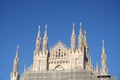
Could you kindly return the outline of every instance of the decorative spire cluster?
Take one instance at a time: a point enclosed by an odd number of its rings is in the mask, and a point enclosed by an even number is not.
[[[38,35],[36,41],[36,49],[34,53],[35,53],[34,58],[33,67],[33,71],[47,70],[47,66],[46,68],[47,64],[46,61],[47,61],[48,47],[48,42],[47,29],[47,25],[45,25],[45,30],[43,38],[43,39],[42,43],[43,41],[42,46],[42,51],[40,47],[41,47],[41,42],[40,31],[40,27],[39,25],[38,31]],[[37,55],[36,56],[36,54],[37,54]],[[43,59],[43,57],[44,57],[44,58]]]
[[[80,22],[80,31],[79,31],[79,36],[78,36],[78,48],[79,50],[83,51],[83,47],[84,47],[84,45],[87,47],[87,40],[86,40],[86,31],[84,31],[84,38],[83,38],[83,33],[82,33],[82,23]],[[76,49],[76,35],[75,35],[75,29],[74,29],[75,23],[73,23],[72,35],[71,35],[71,49],[74,50]],[[83,44],[85,44],[83,45]]]
[[[41,42],[40,29],[40,24],[38,27],[38,32],[36,40],[36,47],[35,54],[39,54],[40,52],[41,47],[40,49],[41,46]],[[48,42],[47,29],[47,25],[45,25],[45,30],[43,39],[43,43],[42,48],[43,52],[47,51],[48,47]]]

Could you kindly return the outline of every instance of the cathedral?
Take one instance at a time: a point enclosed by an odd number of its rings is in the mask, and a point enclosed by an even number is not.
[[[80,21],[80,28],[78,37],[76,36],[74,27],[75,25],[73,22],[73,27],[71,35],[71,45],[69,49],[63,42],[59,40],[52,48],[48,49],[48,40],[47,29],[47,25],[45,26],[45,30],[43,39],[41,39],[40,28],[40,26],[39,25],[36,41],[36,46],[34,52],[33,59],[33,63],[27,69],[25,66],[24,71],[21,75],[20,75],[18,71],[18,63],[19,65],[18,56],[18,50],[19,46],[17,46],[16,55],[14,59],[13,68],[12,72],[10,74],[11,80],[118,80],[114,77],[111,77],[111,76],[108,71],[107,65],[106,54],[104,46],[104,40],[102,40],[102,44],[101,63],[101,68],[98,67],[98,63],[97,62],[95,67],[92,65],[91,58],[89,54],[89,50],[87,40],[86,31],[84,30],[83,32],[82,28],[82,24]],[[76,39],[78,39],[78,45],[76,45]],[[76,47],[77,46],[79,47]]]

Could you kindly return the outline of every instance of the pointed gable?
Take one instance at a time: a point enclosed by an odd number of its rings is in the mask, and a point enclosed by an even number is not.
[[[57,45],[52,46],[54,47],[50,49],[50,56],[57,57],[61,57],[69,55],[68,54],[68,49],[65,44],[64,44],[60,41],[59,41],[55,44]]]

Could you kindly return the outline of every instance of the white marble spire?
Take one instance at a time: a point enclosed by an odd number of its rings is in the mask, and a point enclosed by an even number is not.
[[[78,47],[81,51],[82,50],[83,44],[83,40],[82,27],[82,22],[80,22],[80,29],[78,39]]]
[[[40,50],[41,39],[40,34],[40,25],[38,25],[38,34],[36,40],[36,52],[38,53]]]
[[[43,52],[46,52],[48,49],[48,42],[47,29],[47,23],[45,26],[45,30],[43,40]]]
[[[18,51],[19,45],[17,45],[16,54],[15,59],[14,57],[14,62],[13,71],[18,72]]]
[[[101,62],[101,75],[108,75],[108,71],[107,64],[106,55],[104,45],[104,40],[102,40],[102,49]]]
[[[86,31],[84,29],[84,45],[87,46],[87,42],[86,35]]]
[[[73,26],[71,38],[71,49],[74,51],[76,48],[76,40],[75,29],[74,30],[75,23],[73,23]]]
[[[98,75],[99,73],[99,71],[98,62],[96,62],[95,74]]]
[[[18,71],[18,58],[19,60],[18,55],[18,50],[19,46],[17,44],[16,55],[14,59],[13,70],[11,73],[11,80],[18,80],[18,74],[19,76]]]

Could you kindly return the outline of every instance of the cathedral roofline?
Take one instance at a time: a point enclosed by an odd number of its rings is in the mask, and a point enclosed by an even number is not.
[[[98,80],[106,78],[108,79],[112,77],[108,74],[108,72],[107,63],[105,51],[104,46],[104,42],[102,42],[102,48],[101,63],[102,67],[99,72],[99,68],[97,63],[95,69],[92,64],[90,55],[89,54],[88,46],[86,37],[86,31],[84,31],[84,36],[83,38],[82,31],[82,23],[80,23],[80,31],[78,37],[78,49],[76,46],[76,37],[74,28],[75,24],[73,22],[73,29],[71,35],[71,47],[67,47],[63,42],[59,40],[53,47],[48,50],[48,41],[47,28],[47,24],[46,26],[43,39],[42,38],[43,46],[42,51],[40,48],[41,44],[40,27],[39,27],[38,31],[38,35],[36,39],[36,48],[34,52],[33,60],[33,64],[28,68],[25,67],[24,71],[20,78],[20,80],[27,80],[31,79],[33,80],[37,78],[40,80],[45,79],[52,79],[53,75],[56,79],[54,80],[58,80],[58,77],[59,75],[62,80],[66,80],[68,78],[70,80],[72,80],[71,77],[79,79],[86,79],[90,78],[90,80],[95,79],[93,80]],[[18,48],[17,46],[15,61],[14,59],[14,64],[13,68],[14,70],[11,74],[11,80],[19,80],[18,77],[18,70],[17,72],[18,66]],[[67,78],[65,78],[64,79],[64,75],[65,73],[65,77],[67,76]],[[63,74],[62,75],[61,72],[63,73]],[[113,80],[113,79],[111,79],[109,80]],[[117,80],[115,78],[114,80]],[[80,76],[83,75],[82,77]],[[85,77],[87,76],[88,78]],[[70,74],[66,74],[68,73]],[[51,75],[52,73],[52,77]],[[57,73],[59,74],[56,74]]]

